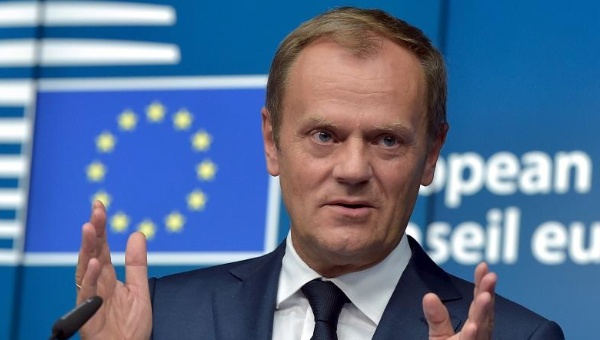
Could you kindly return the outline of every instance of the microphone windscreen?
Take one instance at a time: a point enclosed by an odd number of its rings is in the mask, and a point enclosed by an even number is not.
[[[72,310],[57,320],[53,326],[52,331],[54,339],[59,339],[61,340],[69,338],[83,326],[96,312],[100,307],[103,301],[101,297],[97,296],[93,296],[93,297],[86,299]]]

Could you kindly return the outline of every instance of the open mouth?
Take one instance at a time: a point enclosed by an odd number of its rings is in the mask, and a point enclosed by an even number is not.
[[[354,209],[366,208],[369,206],[362,204],[353,204],[339,203],[335,205],[337,205],[345,208]]]

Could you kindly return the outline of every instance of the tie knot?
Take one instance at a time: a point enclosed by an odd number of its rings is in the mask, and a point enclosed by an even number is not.
[[[338,317],[345,303],[349,302],[349,300],[345,294],[333,283],[329,281],[323,281],[319,279],[315,279],[305,284],[301,289],[308,300],[313,312],[315,320],[325,322],[333,326],[337,326]]]

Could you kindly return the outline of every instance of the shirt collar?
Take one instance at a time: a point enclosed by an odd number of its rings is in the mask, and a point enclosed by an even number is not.
[[[399,280],[411,257],[411,253],[405,233],[398,245],[382,262],[364,270],[347,274],[334,278],[329,279],[337,285],[348,297],[352,303],[377,326]],[[306,283],[321,276],[313,270],[300,258],[292,244],[291,233],[289,233],[286,240],[286,250],[283,258],[277,298],[277,307],[294,294]]]

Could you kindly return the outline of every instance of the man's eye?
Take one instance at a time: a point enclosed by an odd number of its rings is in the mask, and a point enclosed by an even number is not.
[[[385,147],[392,147],[396,146],[399,142],[398,139],[394,136],[390,135],[386,135],[384,136],[383,136],[379,139],[378,144]]]
[[[326,131],[315,131],[317,132],[313,133],[313,137],[317,142],[322,143],[327,143],[331,142],[333,138],[331,133],[330,133]]]

